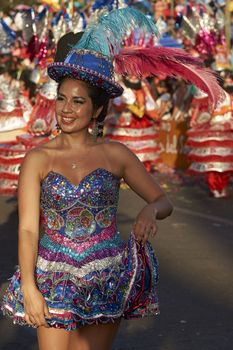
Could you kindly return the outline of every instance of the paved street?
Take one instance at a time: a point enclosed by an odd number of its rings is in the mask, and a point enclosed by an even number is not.
[[[149,318],[133,321],[124,321],[114,345],[114,350],[233,350],[233,319],[232,315],[233,301],[233,282],[232,275],[233,257],[232,253],[233,219],[233,197],[229,199],[218,199],[210,198],[203,183],[192,182],[180,184],[179,181],[171,184],[160,175],[159,179],[167,190],[174,204],[175,208],[173,215],[165,221],[159,223],[159,233],[152,243],[160,262],[160,277],[159,290],[161,315],[156,318]],[[17,260],[17,220],[16,201],[8,197],[0,197],[0,285],[2,294],[5,287],[7,278],[13,273]],[[37,350],[35,331],[24,327],[12,326],[10,321],[0,316],[0,350]],[[119,225],[125,238],[129,234],[133,219],[138,211],[143,205],[143,201],[129,190],[121,190],[119,214]]]

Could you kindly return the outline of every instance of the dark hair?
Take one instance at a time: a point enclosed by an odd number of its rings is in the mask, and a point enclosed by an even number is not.
[[[109,103],[110,97],[103,89],[93,86],[88,83],[86,83],[87,85],[89,97],[91,98],[94,109],[96,110],[100,107],[103,106],[103,108],[99,115],[97,119],[99,122],[103,122],[107,114],[108,110]]]
[[[71,49],[71,47],[78,43],[81,38],[83,34],[83,32],[73,33],[75,32],[69,32],[64,35],[58,40],[57,47],[55,55],[54,62],[64,62],[64,61]]]
[[[96,87],[85,81],[83,81],[86,85],[88,92],[88,94],[91,99],[93,106],[94,110],[97,110],[99,107],[103,106],[102,110],[97,118],[97,122],[101,122],[100,123],[104,122],[106,116],[107,116],[110,98],[109,94],[102,89],[98,87]],[[61,79],[59,83],[58,84],[57,91],[59,92],[60,87],[62,83],[66,78],[66,77],[62,79]],[[100,130],[99,135],[102,135],[102,130]]]

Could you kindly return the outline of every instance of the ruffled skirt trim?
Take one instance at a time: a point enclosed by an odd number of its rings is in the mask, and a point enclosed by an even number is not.
[[[159,313],[157,293],[158,271],[158,263],[151,245],[148,241],[144,248],[131,236],[122,253],[122,259],[120,263],[102,270],[92,272],[83,277],[78,279],[66,272],[54,271],[43,271],[37,268],[35,274],[38,287],[45,299],[53,318],[46,320],[51,327],[62,328],[68,330],[76,329],[86,325],[114,322],[118,318],[132,319],[151,315],[155,315]],[[23,297],[20,286],[20,272],[18,268],[11,280],[3,299],[1,308],[3,313],[13,318],[13,322],[22,325],[27,325],[24,319]]]

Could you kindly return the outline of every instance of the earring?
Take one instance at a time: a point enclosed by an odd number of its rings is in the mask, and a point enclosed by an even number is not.
[[[92,126],[92,135],[95,141],[97,139],[99,131],[98,128],[98,123],[96,119],[97,118],[94,118]]]
[[[103,135],[103,130],[104,122],[98,122],[98,134],[101,138]]]
[[[98,122],[95,117],[94,121],[93,119],[92,129],[92,133],[94,140],[96,140],[98,136],[102,136],[103,132],[103,128],[104,122]]]
[[[56,130],[58,135],[61,131],[61,128],[59,124],[57,122],[56,124]]]

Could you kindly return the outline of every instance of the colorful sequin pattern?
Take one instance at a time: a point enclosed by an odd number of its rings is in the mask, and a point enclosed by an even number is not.
[[[53,316],[48,322],[50,326],[71,330],[87,324],[111,322],[120,317],[128,319],[148,315],[158,314],[158,302],[156,292],[156,288],[158,276],[158,266],[150,242],[144,248],[138,244],[132,234],[127,244],[122,240],[117,229],[116,217],[119,191],[119,179],[112,173],[102,168],[98,168],[89,174],[76,186],[69,181],[66,177],[53,171],[49,172],[41,185],[41,216],[44,232],[39,244],[38,257],[35,272],[36,282],[48,305],[50,312]],[[13,317],[16,323],[25,324],[24,317],[23,297],[20,287],[20,273],[19,268],[12,278],[3,300],[2,309],[5,313]]]

